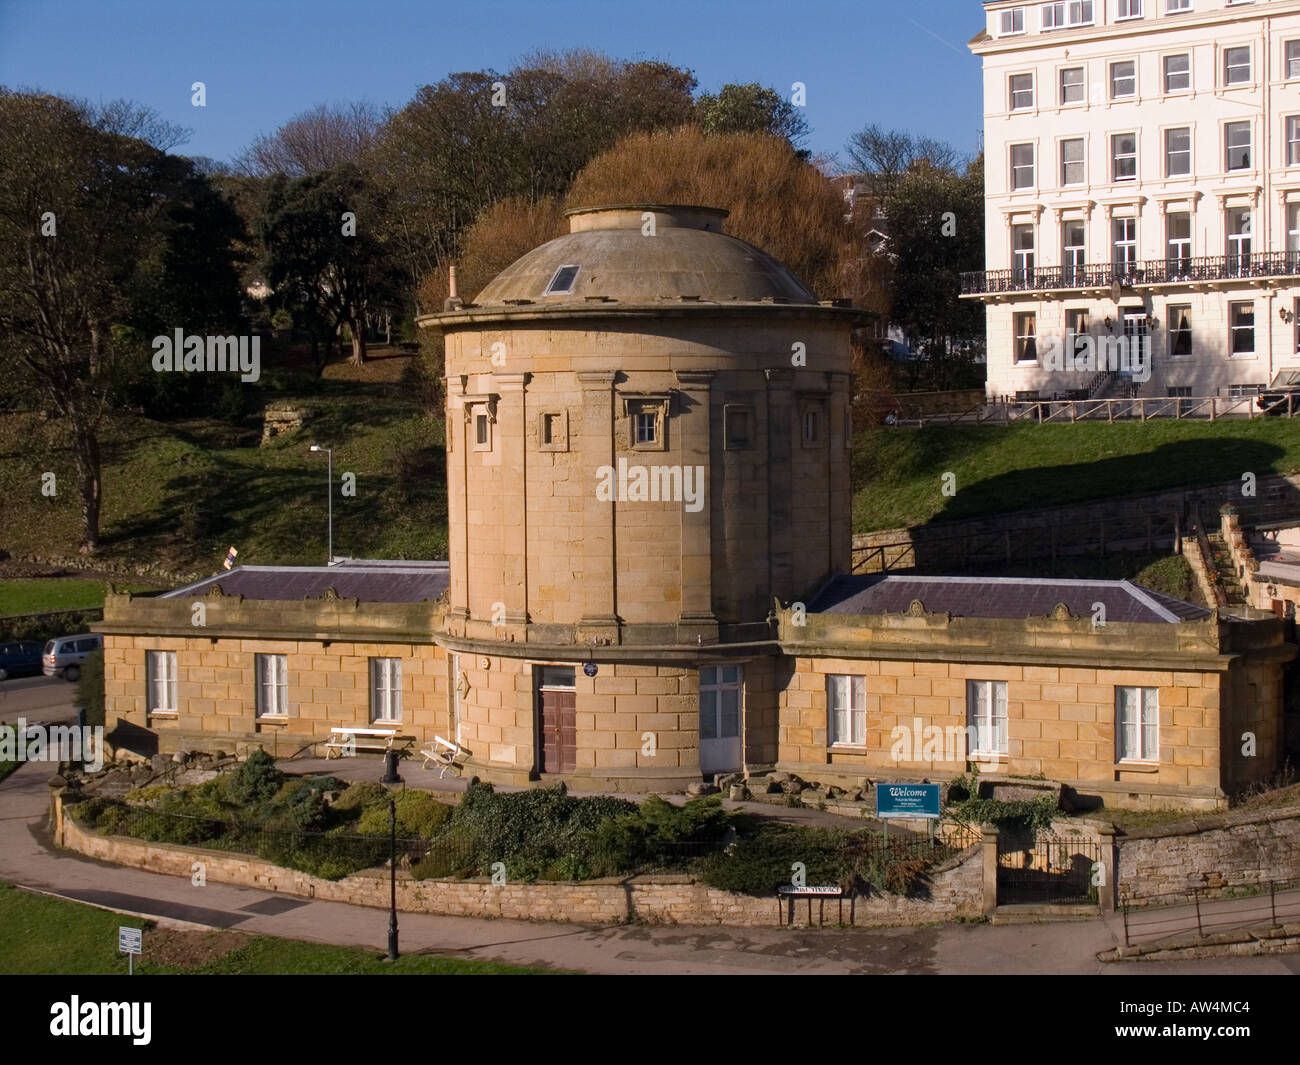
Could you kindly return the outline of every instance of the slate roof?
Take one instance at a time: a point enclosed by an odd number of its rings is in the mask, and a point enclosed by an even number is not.
[[[835,577],[807,608],[812,613],[873,615],[908,612],[911,602],[919,600],[928,612],[964,617],[1017,619],[1050,616],[1058,603],[1065,603],[1074,617],[1092,617],[1097,602],[1104,603],[1107,622],[1173,623],[1210,617],[1208,609],[1135,585],[1127,581],[889,575],[858,575]]]
[[[393,560],[345,560],[329,566],[238,566],[229,571],[166,593],[161,598],[186,598],[208,594],[214,586],[219,586],[224,594],[252,600],[294,601],[322,597],[328,588],[334,588],[340,598],[354,598],[364,602],[389,603],[412,603],[437,599],[449,585],[449,563]]]

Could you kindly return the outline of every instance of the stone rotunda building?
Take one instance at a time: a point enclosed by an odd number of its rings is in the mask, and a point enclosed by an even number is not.
[[[866,316],[839,301],[819,301],[778,261],[722,231],[726,212],[706,207],[631,205],[571,210],[570,232],[522,256],[468,303],[452,292],[443,311],[418,320],[445,337],[450,558],[444,561],[337,561],[326,568],[246,565],[157,597],[109,594],[104,611],[106,713],[114,742],[137,751],[267,749],[282,756],[326,750],[342,730],[383,730],[423,744],[458,743],[464,773],[507,784],[566,782],[579,789],[674,792],[715,774],[785,769],[822,783],[953,778],[977,761],[987,776],[1037,776],[1062,782],[1082,802],[1219,807],[1231,791],[1271,776],[1283,757],[1282,666],[1295,653],[1277,617],[1230,617],[1123,582],[852,574],[850,495],[850,339]]]

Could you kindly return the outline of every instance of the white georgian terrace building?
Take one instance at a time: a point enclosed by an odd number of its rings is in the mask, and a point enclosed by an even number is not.
[[[963,277],[963,296],[987,301],[988,396],[1030,399],[1136,394],[1143,396],[1228,396],[1255,392],[1282,370],[1300,366],[1300,0],[1073,0],[1051,3],[985,2],[986,27],[969,45],[983,60],[986,142],[986,271]],[[1071,350],[1076,333],[1098,338],[1149,335],[1153,362],[1149,381],[1049,368],[1043,352],[1053,339]]]

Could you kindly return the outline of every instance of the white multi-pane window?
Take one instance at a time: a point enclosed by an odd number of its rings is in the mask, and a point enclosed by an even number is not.
[[[1094,0],[1066,0],[1066,2],[1060,2],[1044,4],[1040,6],[1040,25],[1043,30],[1049,30],[1091,24],[1094,18]]]
[[[400,721],[402,716],[401,685],[401,660],[397,658],[377,657],[370,659],[370,701],[372,721]]]
[[[1143,13],[1143,0],[1117,0],[1117,18],[1121,19],[1142,17]]]
[[[1230,302],[1229,309],[1230,354],[1234,356],[1252,356],[1255,352],[1255,316],[1253,301]]]
[[[1230,208],[1226,214],[1226,252],[1229,268],[1236,271],[1244,270],[1248,266],[1252,249],[1252,225],[1253,213],[1250,208]]]
[[[1178,127],[1165,130],[1165,172],[1167,177],[1188,176],[1192,171],[1192,143],[1190,127]]]
[[[287,690],[287,656],[278,654],[256,654],[255,664],[257,695],[257,717],[286,717],[288,713]]]
[[[1020,363],[1037,362],[1036,344],[1036,314],[1032,312],[1016,313],[1013,318],[1015,362]]]
[[[1168,311],[1169,356],[1174,357],[1191,356],[1193,348],[1192,341],[1191,309],[1190,305],[1169,305]]]
[[[1230,47],[1224,50],[1223,82],[1225,86],[1248,84],[1251,80],[1251,51],[1249,46]]]
[[[1286,153],[1286,162],[1288,166],[1300,165],[1300,116],[1287,116],[1285,123]]]
[[[1185,211],[1169,211],[1166,217],[1167,254],[1171,277],[1181,277],[1190,273],[1191,246],[1191,214]]]
[[[1068,220],[1062,223],[1062,262],[1066,285],[1081,280],[1081,272],[1086,260],[1086,226],[1083,221]]]
[[[1035,265],[1035,231],[1033,225],[1017,224],[1012,227],[1013,276],[1021,282],[1032,276]]]
[[[1287,204],[1287,253],[1293,257],[1300,257],[1300,202],[1292,202]]]
[[[1113,219],[1113,261],[1116,266],[1131,266],[1137,262],[1137,235],[1136,231],[1137,219],[1132,217]]]
[[[1158,689],[1153,687],[1137,687],[1121,686],[1116,688],[1116,735],[1119,761],[1159,762],[1158,725]]]
[[[1063,186],[1081,184],[1085,183],[1086,179],[1085,154],[1085,141],[1081,137],[1060,141],[1061,173],[1060,181]]]
[[[1290,79],[1300,77],[1300,40],[1291,40],[1286,42],[1284,47],[1285,71],[1285,78]]]
[[[1022,34],[1025,30],[1025,8],[1014,8],[1000,12],[1000,35]]]
[[[169,714],[178,712],[177,687],[177,657],[174,651],[147,651],[146,656],[148,710],[150,714],[165,713]]]
[[[1186,91],[1191,88],[1191,75],[1190,56],[1186,53],[1164,56],[1163,63],[1164,89],[1165,93],[1173,93]]]
[[[1193,0],[1166,0],[1165,7],[1166,14],[1171,14],[1187,12],[1191,11],[1193,7]]]
[[[1137,85],[1136,61],[1132,60],[1114,61],[1110,66],[1111,99],[1117,99],[1131,97],[1136,95]]]
[[[1061,70],[1060,77],[1060,104],[1083,103],[1086,97],[1085,72],[1084,67],[1069,67]]]
[[[1010,151],[1012,181],[1011,186],[1013,190],[1033,188],[1035,180],[1034,173],[1034,146],[1030,144],[1017,144],[1011,146]]]
[[[984,755],[996,754],[1005,756],[1008,752],[1007,685],[1004,681],[968,680],[967,685],[967,729],[968,743],[973,745],[969,753]]]
[[[700,738],[704,740],[738,737],[740,733],[740,712],[743,687],[743,677],[742,668],[738,666],[703,667],[700,671],[699,689]]]
[[[1251,123],[1247,121],[1225,123],[1225,170],[1230,171],[1246,170],[1251,168]]]
[[[827,675],[827,683],[829,744],[860,745],[865,744],[865,678],[860,676],[838,675]]]
[[[1008,82],[1009,100],[1009,110],[1018,110],[1031,109],[1034,105],[1034,86],[1032,74],[1016,74],[1009,76]]]
[[[1112,180],[1116,182],[1137,180],[1137,150],[1135,133],[1124,133],[1111,136],[1112,153]]]

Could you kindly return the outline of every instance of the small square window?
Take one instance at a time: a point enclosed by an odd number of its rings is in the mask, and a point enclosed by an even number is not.
[[[750,448],[753,443],[753,415],[750,407],[734,404],[726,404],[724,408],[724,422],[725,450],[742,450]]]
[[[568,294],[573,292],[575,282],[580,270],[579,265],[564,265],[557,269],[546,289],[545,295],[562,294]]]
[[[631,450],[667,451],[666,431],[669,401],[667,397],[641,397],[626,398],[624,409],[626,420],[627,448]]]
[[[548,411],[540,414],[538,420],[538,438],[539,450],[546,452],[562,452],[568,450],[567,412]]]
[[[657,442],[657,420],[655,413],[642,412],[635,415],[636,439],[636,444],[652,444]]]

